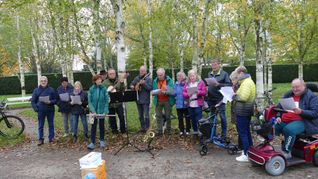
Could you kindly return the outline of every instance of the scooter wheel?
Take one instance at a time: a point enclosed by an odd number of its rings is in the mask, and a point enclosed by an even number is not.
[[[286,165],[284,158],[280,156],[276,156],[270,159],[270,160],[266,162],[265,167],[266,171],[271,175],[276,176],[280,175],[284,172]]]
[[[204,146],[201,146],[200,154],[201,156],[205,156],[207,153],[208,149],[206,145],[202,145]]]
[[[318,167],[318,150],[316,150],[313,156],[313,162],[314,166]]]

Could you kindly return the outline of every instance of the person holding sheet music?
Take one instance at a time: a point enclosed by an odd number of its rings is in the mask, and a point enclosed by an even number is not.
[[[234,70],[236,71],[238,76],[237,75],[238,80],[237,82],[239,87],[238,88],[234,97],[233,107],[235,111],[237,128],[241,142],[242,140],[243,150],[241,156],[237,157],[236,158],[237,161],[242,162],[248,162],[248,158],[247,153],[249,147],[253,145],[253,143],[251,135],[250,126],[251,116],[253,115],[254,111],[254,106],[256,94],[256,87],[254,82],[251,77],[251,75],[247,73],[247,69],[243,66],[239,66]]]
[[[175,91],[176,107],[179,124],[180,136],[188,135],[190,134],[191,124],[190,118],[188,114],[188,106],[187,106],[185,98],[183,96],[183,91],[186,81],[186,77],[185,73],[180,71],[180,72],[177,73],[177,81],[175,84]],[[186,127],[184,126],[184,120],[186,124]]]
[[[228,73],[222,69],[221,68],[221,63],[219,59],[215,59],[211,61],[212,71],[208,74],[208,78],[213,78],[214,82],[211,83],[213,84],[208,84],[208,101],[207,101],[211,111],[211,116],[216,110],[215,105],[219,104],[223,99],[223,95],[220,92],[221,87],[227,86],[231,86],[231,84]],[[221,127],[222,131],[221,134],[221,138],[225,139],[227,134],[227,126],[226,111],[226,106],[223,102],[218,108],[219,109],[219,113],[221,120]]]
[[[64,133],[63,137],[65,137],[69,135],[69,125],[71,129],[70,131],[73,135],[72,123],[71,112],[70,99],[70,95],[73,91],[73,87],[69,82],[68,84],[68,79],[67,77],[63,77],[60,79],[61,85],[57,88],[58,98],[57,102],[58,110],[60,113],[61,111],[63,122]]]
[[[48,139],[49,137],[49,142],[53,142],[54,140],[54,110],[55,112],[54,105],[57,100],[57,96],[55,90],[51,87],[48,86],[48,80],[46,76],[42,76],[40,79],[40,83],[39,87],[38,87],[33,90],[31,101],[32,107],[34,111],[38,113],[38,146],[43,145],[44,143],[44,132],[43,134],[45,119],[46,117],[48,121],[49,132]]]
[[[78,134],[78,122],[80,116],[82,122],[84,133],[85,138],[88,139],[88,126],[87,121],[85,108],[86,110],[88,103],[88,97],[86,92],[82,90],[82,86],[79,80],[74,83],[74,89],[70,97],[71,97],[71,103],[70,101],[71,106],[72,120],[73,136],[73,140],[74,144],[77,140]]]
[[[147,70],[145,66],[141,66],[139,70],[139,75],[134,78],[129,87],[137,92],[137,101],[136,101],[139,117],[141,127],[140,132],[144,133],[148,130],[150,125],[149,116],[150,95],[152,88],[152,81],[149,76],[150,72],[149,74],[147,74]]]
[[[92,77],[93,86],[91,86],[88,92],[88,102],[90,113],[95,114],[105,114],[105,115],[109,113],[108,107],[109,99],[106,88],[102,85],[102,76],[100,75],[96,75]],[[95,147],[95,141],[96,133],[97,123],[99,123],[99,128],[100,132],[99,139],[100,144],[100,148],[105,148],[106,146],[104,139],[105,131],[104,120],[105,122],[105,117],[95,117],[91,129],[91,143],[86,147],[92,151]]]
[[[304,132],[309,135],[318,134],[318,98],[313,92],[306,88],[305,82],[301,79],[296,78],[291,82],[292,90],[288,91],[283,97],[283,99],[291,98],[294,101],[295,105],[294,109],[285,113],[278,113],[277,115],[275,129],[275,134],[277,135],[284,134],[284,142],[282,143],[282,147],[283,153],[286,158],[291,158],[291,150],[294,144],[296,137],[296,135],[300,134]],[[283,108],[280,101],[278,107]]]
[[[126,77],[122,76],[119,78],[116,77],[116,71],[113,69],[108,69],[108,73],[107,74],[108,78],[103,81],[102,85],[105,86],[108,92],[108,93],[117,92],[124,92],[124,91],[126,87],[124,82],[125,78]],[[124,114],[123,103],[121,102],[114,102],[116,103],[111,103],[109,106],[109,114],[111,115],[115,115],[113,114],[117,113],[119,119],[120,127],[120,131],[123,135],[126,131],[125,117]],[[111,116],[110,118],[109,116],[109,124],[113,134],[118,134],[118,129],[117,125],[116,118],[115,116]]]
[[[171,89],[174,89],[174,85],[172,79],[168,76],[165,74],[165,70],[163,68],[159,68],[157,71],[157,78],[154,79],[153,84],[153,89],[152,94],[154,95],[153,99],[153,103],[155,107],[156,116],[157,122],[157,131],[156,136],[162,136],[163,134],[164,117],[163,117],[165,114],[166,124],[166,128],[167,132],[166,133],[170,135],[171,133],[171,118],[170,118],[172,106],[175,104],[175,99],[174,94],[171,94]]]
[[[200,79],[195,70],[191,70],[189,71],[188,72],[188,81],[185,85],[183,91],[183,97],[189,102],[187,102],[189,114],[192,122],[193,133],[194,135],[198,135],[198,122],[202,117],[202,106],[204,106],[204,98],[207,94],[207,90],[204,81]]]

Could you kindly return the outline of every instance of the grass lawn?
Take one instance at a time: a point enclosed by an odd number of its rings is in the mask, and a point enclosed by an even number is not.
[[[134,133],[138,131],[140,127],[140,123],[138,117],[138,113],[137,108],[135,102],[126,102],[127,110],[127,121],[129,132]],[[284,93],[290,89],[290,83],[285,83],[283,84],[273,84],[274,88],[277,88],[273,92],[273,98],[275,105],[277,103]],[[63,135],[63,124],[61,114],[57,110],[56,106],[55,118],[54,120],[56,136],[60,136]],[[15,145],[19,143],[23,142],[24,137],[13,140],[8,140],[0,137],[0,148],[4,146],[11,145]],[[20,115],[30,118],[37,121],[37,114],[31,109],[27,109],[20,113]],[[154,129],[156,128],[156,121],[152,117],[154,113],[154,108],[152,105],[150,113],[151,117],[150,117],[151,128]],[[79,133],[79,140],[82,140],[82,125],[79,119],[78,131]],[[178,120],[173,118],[172,123],[172,128],[178,129]],[[30,107],[30,104],[25,104],[21,105],[16,105],[9,107],[12,108]],[[230,121],[230,105],[227,105],[227,119]],[[233,123],[228,122],[228,126],[229,130],[233,130],[235,127]],[[0,96],[0,100],[9,97],[15,97],[19,95],[9,95],[7,96]],[[108,122],[106,122],[106,130],[107,132],[106,137],[110,133],[108,127]],[[175,107],[172,111],[174,116],[176,116],[176,112]],[[207,116],[209,114],[203,114],[203,116]],[[47,121],[45,124],[47,125]],[[217,126],[220,127],[220,125]],[[90,130],[90,125],[89,128]]]

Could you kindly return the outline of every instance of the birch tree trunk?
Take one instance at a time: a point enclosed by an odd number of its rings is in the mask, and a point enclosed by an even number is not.
[[[262,29],[262,21],[261,19],[262,5],[257,3],[258,4],[254,4],[255,12],[255,17],[256,15],[257,19],[255,19],[255,25],[256,45],[256,103],[258,110],[263,110],[264,108],[263,103],[264,105],[264,98],[263,96],[264,92],[264,88],[263,73],[264,75],[263,66],[263,58],[262,51],[263,41],[261,37]]]
[[[115,13],[116,19],[116,39],[117,57],[117,67],[119,75],[125,72],[126,70],[126,65],[125,54],[126,56],[125,50],[126,52],[124,41],[124,28],[125,24],[123,21],[123,4],[122,0],[117,0],[116,3],[113,3],[113,8]]]
[[[151,21],[152,15],[152,0],[147,0],[148,3],[147,4],[148,15],[149,21],[148,19],[149,31],[149,71],[151,75],[150,76],[151,79],[153,79],[153,54],[152,37],[152,25]]]
[[[179,46],[179,50],[180,64],[180,71],[183,72],[184,72],[184,45],[181,43]]]
[[[193,11],[192,15],[193,21],[193,52],[192,65],[192,69],[197,71],[198,63],[198,54],[197,50],[198,51],[197,47],[198,39],[198,35],[197,18],[197,12],[198,4],[198,0],[193,0]]]
[[[202,35],[201,39],[199,55],[198,64],[198,75],[201,76],[202,70],[203,61],[204,49],[206,41],[207,29],[207,20],[209,16],[209,6],[210,0],[205,0],[205,8],[203,17],[202,28]]]
[[[17,14],[16,18],[17,34],[18,50],[18,61],[20,74],[19,76],[21,87],[21,94],[23,98],[26,94],[25,85],[25,76],[24,71],[25,73],[24,65],[21,58],[21,37],[20,26],[19,17]]]
[[[39,87],[40,83],[40,79],[42,75],[41,68],[41,66],[38,54],[38,50],[36,41],[34,32],[31,18],[30,21],[30,29],[32,41],[33,48],[32,49],[32,54],[35,59],[37,73],[38,85]]]
[[[97,74],[99,74],[99,73],[102,69],[101,53],[100,42],[100,36],[99,38],[100,32],[99,25],[98,25],[100,17],[99,18],[100,1],[101,0],[94,0],[94,26],[95,30],[94,34],[95,40],[95,47],[96,57],[95,55],[96,62],[96,66]]]

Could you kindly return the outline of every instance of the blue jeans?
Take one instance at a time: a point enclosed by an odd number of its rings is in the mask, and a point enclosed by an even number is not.
[[[296,139],[296,135],[303,133],[305,130],[304,122],[300,120],[298,121],[294,121],[287,124],[283,122],[280,123],[275,125],[275,134],[277,135],[284,134],[284,143],[282,147],[283,151],[287,152],[291,152],[293,146]]]
[[[200,107],[189,107],[188,110],[192,123],[193,132],[198,132],[198,122],[202,117],[202,108]]]
[[[97,123],[99,122],[100,138],[99,137],[100,141],[104,141],[105,129],[104,123],[105,119],[103,118],[98,118],[100,119],[95,118],[94,121],[94,122],[91,129],[91,143],[95,144],[95,140],[97,127]]]
[[[246,156],[247,150],[248,152],[249,147],[253,145],[253,143],[250,130],[250,124],[251,116],[238,116],[237,114],[237,128],[239,135],[240,138],[242,142],[243,146],[244,153]]]
[[[71,130],[70,132],[73,133],[73,126],[72,128],[73,123],[70,111],[69,113],[63,113],[62,111],[61,115],[62,114],[63,123],[64,133],[67,134],[69,133],[69,124],[70,122]]]
[[[226,137],[227,133],[227,126],[226,111],[225,113],[226,106],[225,104],[221,104],[218,108],[219,112],[218,112],[221,119],[221,130],[222,128],[221,136]],[[211,112],[210,114],[211,116],[215,114],[215,109],[216,111],[215,105],[212,105],[210,106]]]
[[[39,111],[38,114],[38,139],[40,140],[44,140],[44,131],[43,133],[45,121],[45,117],[47,117],[48,122],[49,136],[48,134],[49,141],[53,140],[54,138],[54,111]]]
[[[150,124],[149,121],[149,104],[137,104],[138,111],[139,117],[141,128],[142,129],[149,129]]]
[[[72,124],[73,132],[73,136],[77,136],[78,130],[78,123],[79,117],[81,117],[82,125],[83,125],[84,135],[87,135],[88,133],[88,126],[86,118],[86,114],[72,114]]]

